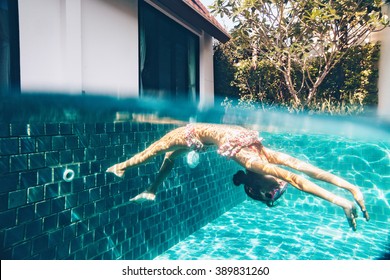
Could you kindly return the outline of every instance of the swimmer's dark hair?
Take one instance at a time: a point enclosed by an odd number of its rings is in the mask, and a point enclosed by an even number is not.
[[[236,174],[233,175],[233,182],[235,186],[238,186],[245,183],[246,174],[243,170],[239,170]]]
[[[247,195],[251,198],[258,201],[265,203],[268,207],[272,207],[275,206],[274,201],[268,200],[263,199],[260,195],[255,195],[249,191],[249,188],[247,180],[247,175],[243,170],[239,170],[236,174],[233,175],[233,182],[235,186],[239,186],[242,184],[244,184],[244,189]],[[267,193],[265,194],[264,194],[267,198],[271,198],[271,195]]]

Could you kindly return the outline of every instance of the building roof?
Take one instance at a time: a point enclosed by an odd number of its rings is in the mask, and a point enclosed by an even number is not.
[[[223,43],[227,42],[231,37],[230,35],[221,25],[210,13],[200,0],[155,0],[164,6],[165,6],[188,22],[199,28],[203,29],[204,31]]]

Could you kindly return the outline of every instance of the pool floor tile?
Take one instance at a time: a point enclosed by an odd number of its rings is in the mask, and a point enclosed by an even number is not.
[[[313,216],[307,213],[296,213],[286,216],[286,204],[270,209],[259,203],[247,200],[216,219],[160,255],[156,259],[186,260],[213,259],[219,260],[224,259],[251,260],[259,259],[280,260],[346,260],[377,259],[382,257],[386,250],[388,239],[382,237],[389,236],[390,230],[386,223],[378,221],[366,222],[362,219],[358,219],[359,227],[356,232],[352,231],[342,216],[330,214],[322,214],[319,219],[313,219]],[[289,212],[299,211],[294,209]]]

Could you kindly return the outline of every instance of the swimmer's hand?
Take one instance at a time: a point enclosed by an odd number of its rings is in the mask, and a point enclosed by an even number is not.
[[[150,202],[154,202],[156,197],[156,195],[155,194],[150,192],[145,191],[130,199],[131,202],[139,203],[139,204],[146,201]]]
[[[359,206],[361,210],[366,221],[369,221],[370,218],[366,208],[365,205],[363,195],[359,189],[360,188],[356,188],[353,193],[354,198],[356,202]],[[351,227],[355,230],[356,230],[356,223],[355,218],[357,218],[357,212],[355,206],[353,206],[349,209],[351,210],[345,209],[344,210],[344,211],[346,214]],[[354,218],[351,218],[351,216],[354,216]],[[351,224],[352,221],[352,226]]]
[[[360,192],[360,195],[356,196],[355,199],[356,203],[358,204],[360,208],[363,213],[363,215],[367,222],[368,221],[370,220],[369,215],[365,206],[364,199],[363,200],[363,196]]]
[[[357,227],[356,221],[357,215],[357,210],[355,206],[353,205],[349,206],[351,207],[347,207],[343,208],[348,221],[350,227],[355,231],[356,231]]]

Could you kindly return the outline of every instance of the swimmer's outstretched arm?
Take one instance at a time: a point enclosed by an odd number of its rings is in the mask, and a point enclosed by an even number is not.
[[[356,230],[356,221],[357,213],[356,208],[352,202],[344,198],[338,196],[322,188],[303,177],[272,164],[264,162],[259,158],[254,158],[252,153],[246,149],[243,149],[235,155],[234,159],[241,165],[252,172],[271,175],[289,183],[300,190],[319,197],[343,208],[345,214],[351,229]]]
[[[304,173],[313,178],[330,183],[334,185],[347,190],[352,193],[355,200],[359,206],[364,216],[367,221],[369,220],[369,216],[365,206],[363,195],[358,187],[354,185],[339,177],[305,162],[295,158],[289,155],[269,149],[265,148],[269,159],[271,163],[287,166]]]

